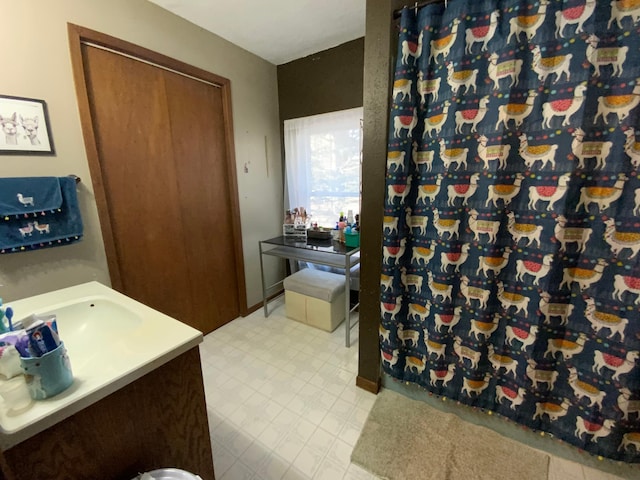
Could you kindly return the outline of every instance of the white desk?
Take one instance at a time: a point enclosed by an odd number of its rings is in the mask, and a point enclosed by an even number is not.
[[[260,261],[263,301],[265,317],[268,317],[267,290],[281,284],[282,280],[269,286],[265,285],[263,262],[263,255],[273,256],[285,259],[297,260],[344,269],[345,273],[345,346],[350,348],[350,331],[358,322],[350,323],[350,313],[357,308],[358,304],[351,308],[350,303],[350,279],[351,269],[360,263],[359,247],[347,247],[343,244],[330,240],[319,240],[309,239],[305,241],[296,241],[283,236],[279,236],[271,239],[259,241]]]

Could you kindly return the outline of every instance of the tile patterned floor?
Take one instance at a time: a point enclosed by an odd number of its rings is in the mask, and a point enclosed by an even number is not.
[[[239,318],[206,336],[200,348],[216,476],[216,480],[368,480],[377,478],[349,461],[351,453],[376,396],[354,386],[357,370],[357,327],[352,330],[352,348],[344,348],[344,324],[330,334],[285,318],[282,298],[269,304],[270,315],[266,320],[261,309],[244,318]],[[617,477],[552,456],[548,480],[617,480]]]

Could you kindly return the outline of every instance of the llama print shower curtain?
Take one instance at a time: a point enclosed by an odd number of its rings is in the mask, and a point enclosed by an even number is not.
[[[593,0],[453,0],[402,11],[389,131],[381,288],[380,346],[383,371],[400,380],[416,383],[433,393],[499,414],[535,430],[547,433],[594,454],[629,462],[640,462],[640,107],[640,0],[597,1]]]

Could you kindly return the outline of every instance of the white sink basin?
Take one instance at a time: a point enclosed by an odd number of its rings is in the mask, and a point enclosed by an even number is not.
[[[72,370],[96,369],[94,371],[118,368],[121,361],[128,362],[132,360],[131,355],[137,355],[132,347],[131,336],[140,333],[144,318],[139,313],[116,302],[103,295],[80,298],[75,300],[71,303],[62,304],[33,312],[39,315],[55,314],[60,337],[73,361]],[[104,361],[105,353],[111,357],[108,363]]]
[[[143,320],[140,314],[117,303],[103,295],[76,299],[71,303],[54,306],[50,310],[35,312],[39,314],[56,314],[58,326],[67,332],[67,342],[72,337],[81,337],[86,341],[97,340],[106,335],[110,337],[119,337],[124,332],[130,331],[140,326]]]
[[[52,398],[34,402],[31,408],[17,415],[0,402],[0,447],[6,449],[43,430],[103,398],[199,344],[202,340],[201,332],[109,288],[96,281],[8,303],[14,310],[16,320],[32,314],[56,313],[59,335],[68,352],[75,380],[70,388]]]

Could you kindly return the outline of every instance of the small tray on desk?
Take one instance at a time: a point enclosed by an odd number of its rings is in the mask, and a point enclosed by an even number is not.
[[[331,229],[326,229],[320,228],[314,229],[312,228],[307,230],[307,237],[310,239],[324,240],[328,240],[331,239]]]

